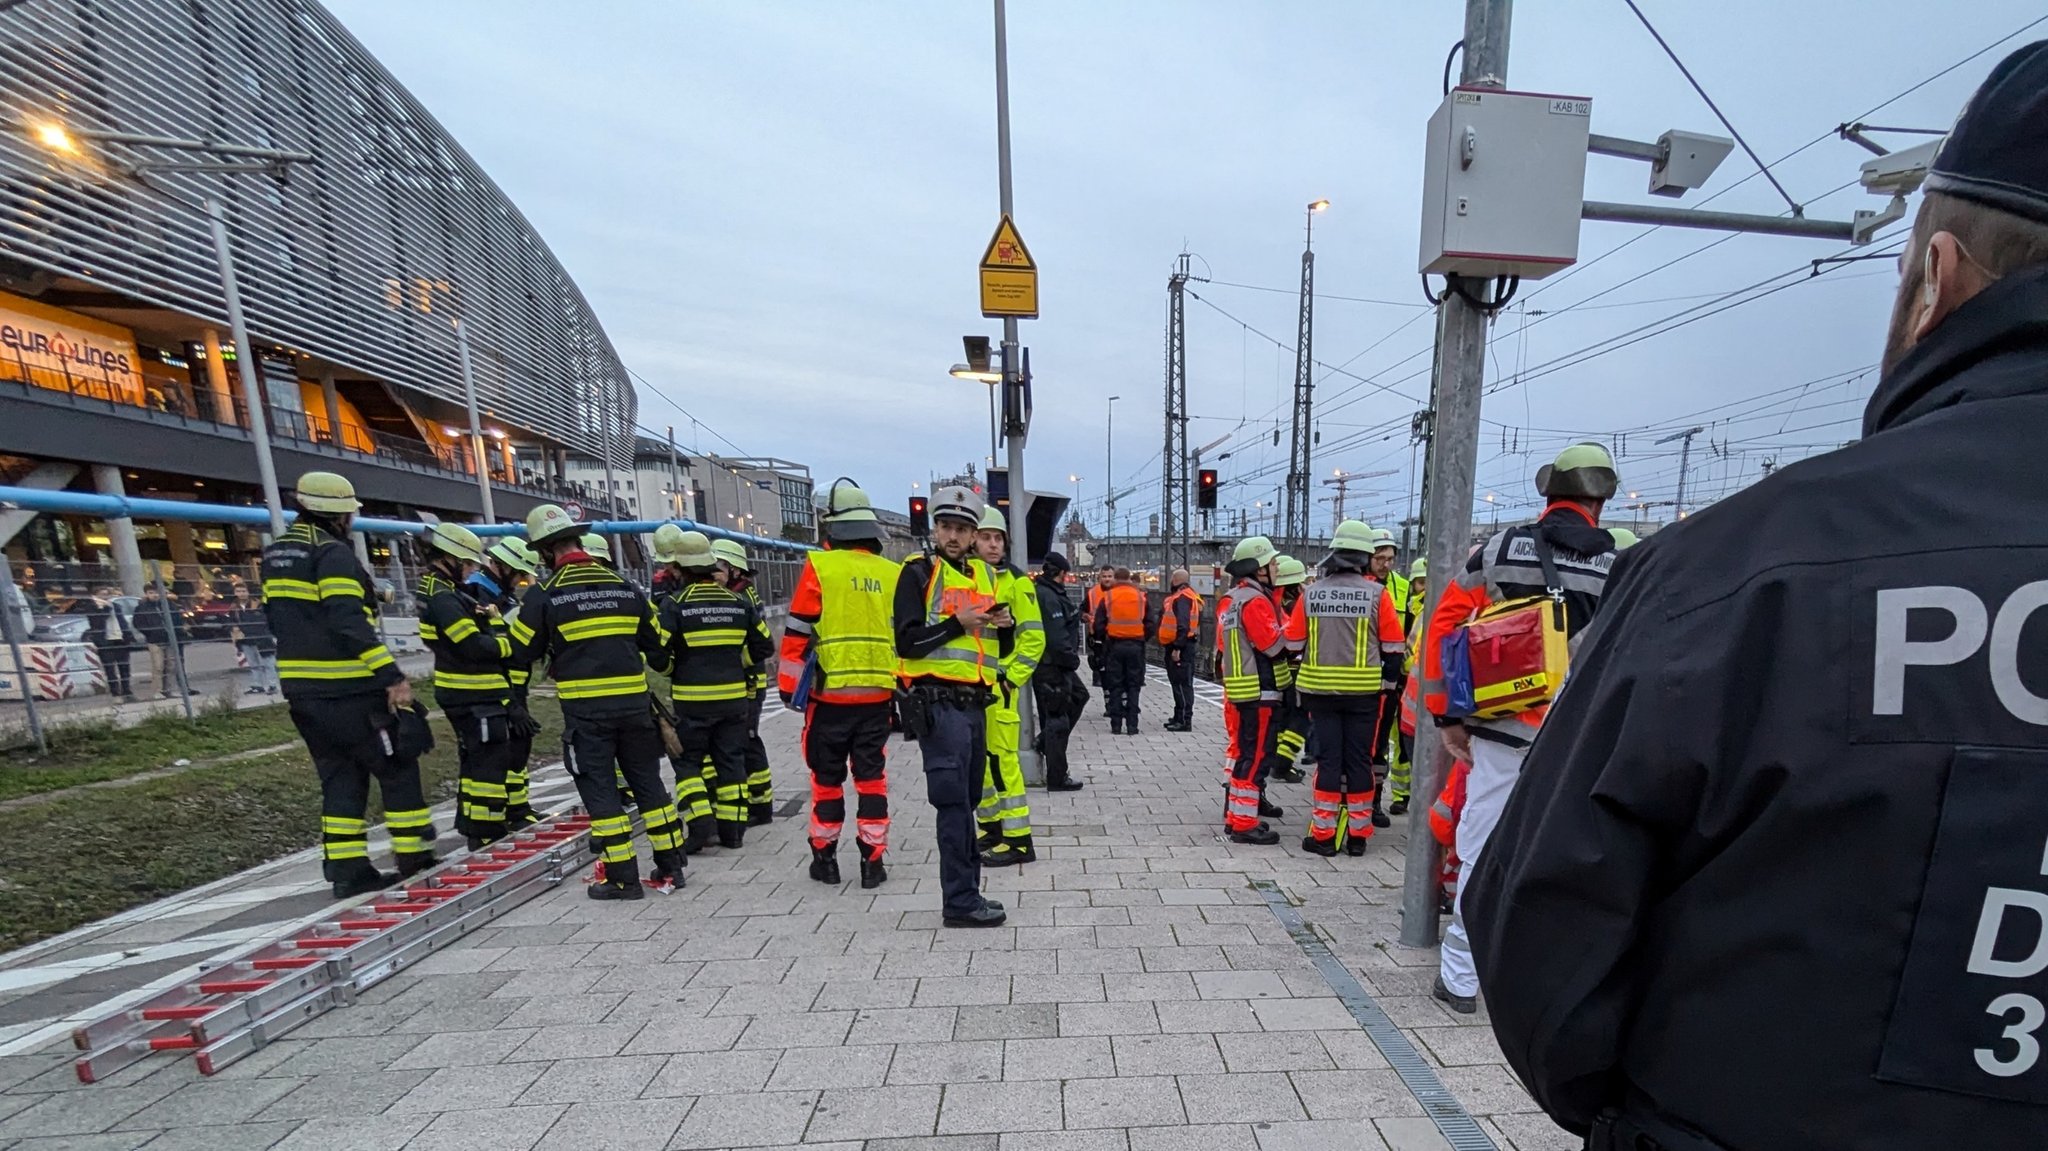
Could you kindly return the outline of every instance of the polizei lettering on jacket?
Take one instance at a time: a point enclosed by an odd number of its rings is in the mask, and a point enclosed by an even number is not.
[[[2009,716],[2029,725],[2048,726],[2048,697],[2035,693],[2021,673],[2022,635],[2030,619],[2048,603],[2048,579],[2022,585],[1994,605],[1963,587],[1935,585],[1877,590],[1875,600],[1875,653],[1870,701],[1870,712],[1877,716],[1904,716],[1910,704],[1933,703],[1940,690],[1909,693],[1909,669],[1957,668],[1967,664],[1978,674],[1988,674],[1990,694]],[[1923,671],[1918,675],[1932,681],[1936,674]]]

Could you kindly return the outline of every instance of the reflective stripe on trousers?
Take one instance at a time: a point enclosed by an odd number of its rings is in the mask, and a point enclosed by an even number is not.
[[[983,796],[976,810],[976,820],[986,830],[995,829],[1004,837],[1021,838],[1030,835],[1029,807],[1019,758],[1021,725],[1012,695],[1013,705],[1005,708],[1000,699],[986,710],[987,740],[987,767],[984,774]]]
[[[1471,740],[1472,766],[1468,777],[1466,804],[1457,826],[1456,850],[1463,864],[1451,922],[1443,937],[1439,972],[1446,987],[1456,995],[1474,996],[1481,992],[1463,915],[1464,878],[1473,873],[1519,776],[1526,751],[1482,739]]]

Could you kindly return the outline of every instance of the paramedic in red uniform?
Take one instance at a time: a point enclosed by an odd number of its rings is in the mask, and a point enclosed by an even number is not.
[[[1548,710],[1544,705],[1497,719],[1464,719],[1447,715],[1441,652],[1444,639],[1490,604],[1546,593],[1539,549],[1549,550],[1566,605],[1566,636],[1577,637],[1594,617],[1614,554],[1613,537],[1597,526],[1602,507],[1619,485],[1610,453],[1597,443],[1574,444],[1537,472],[1536,488],[1549,502],[1540,520],[1501,531],[1473,554],[1464,571],[1448,582],[1429,624],[1423,659],[1423,700],[1436,719],[1443,742],[1455,758],[1470,763],[1466,807],[1456,829],[1456,852],[1470,876],[1520,774],[1523,759]],[[1474,1013],[1480,987],[1462,914],[1463,884],[1441,947],[1440,973],[1432,994],[1460,1013]]]

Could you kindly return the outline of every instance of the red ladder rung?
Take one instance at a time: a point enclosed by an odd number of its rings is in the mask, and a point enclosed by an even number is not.
[[[419,913],[434,910],[436,903],[425,901],[408,901],[395,903],[384,903],[375,905],[373,909],[380,914],[409,913]]]
[[[195,986],[201,994],[210,995],[252,993],[270,986],[275,981],[268,979],[202,981]]]
[[[197,1037],[190,1035],[151,1038],[147,1042],[150,1051],[183,1050],[191,1050],[199,1046]]]
[[[278,957],[259,958],[249,962],[251,969],[259,971],[274,970],[296,970],[316,965],[321,961],[318,957],[302,956],[282,956]]]
[[[384,917],[380,918],[347,919],[338,921],[336,926],[343,931],[379,931],[393,927],[407,921],[403,918]]]
[[[219,1009],[215,1006],[195,1005],[175,1006],[143,1009],[138,1014],[144,1020],[156,1021],[201,1018]]]
[[[362,938],[355,936],[314,936],[310,937],[301,937],[293,941],[293,945],[302,949],[313,950],[343,949],[362,942]]]

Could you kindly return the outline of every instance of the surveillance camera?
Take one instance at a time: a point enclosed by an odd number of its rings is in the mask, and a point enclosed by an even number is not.
[[[1861,164],[1860,181],[1865,190],[1876,194],[1907,195],[1919,189],[1944,141],[1946,136],[1934,138],[1914,147],[1876,157]]]
[[[1734,148],[1733,139],[1673,129],[1663,134],[1656,143],[1661,157],[1653,162],[1648,190],[1653,194],[1675,197],[1702,186]]]
[[[991,358],[991,339],[985,336],[969,335],[963,337],[963,345],[966,359],[970,368],[975,371],[988,371]]]

